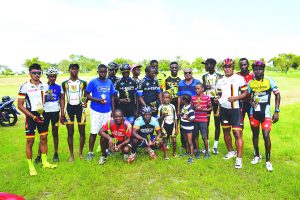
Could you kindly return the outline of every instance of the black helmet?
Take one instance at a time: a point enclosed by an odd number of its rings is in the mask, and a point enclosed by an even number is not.
[[[128,69],[128,72],[131,68],[129,64],[125,63],[126,64],[122,64],[120,68],[121,71],[127,71]]]
[[[147,113],[152,113],[152,108],[149,106],[146,106],[142,107],[140,113],[141,111],[142,116],[143,115]]]
[[[110,62],[108,65],[108,69],[111,70],[118,70],[119,66],[118,64],[114,62]]]

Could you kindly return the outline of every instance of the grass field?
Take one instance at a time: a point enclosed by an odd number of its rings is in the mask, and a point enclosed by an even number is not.
[[[252,166],[250,162],[253,155],[253,150],[248,118],[245,123],[244,140],[243,168],[239,170],[234,169],[234,160],[223,161],[222,157],[227,153],[222,133],[219,143],[220,155],[216,156],[212,155],[209,160],[195,160],[193,165],[188,165],[185,158],[173,158],[169,161],[164,161],[162,152],[159,152],[156,160],[152,160],[140,150],[137,161],[129,165],[123,161],[121,155],[110,157],[105,165],[101,166],[97,164],[100,154],[96,152],[96,158],[90,163],[75,156],[75,163],[71,164],[67,162],[68,157],[67,134],[65,126],[60,126],[59,134],[60,138],[59,149],[60,162],[56,170],[45,170],[40,165],[36,166],[38,174],[35,178],[29,176],[25,153],[24,116],[20,117],[16,126],[7,128],[0,127],[0,161],[0,191],[18,194],[23,196],[27,199],[300,199],[300,145],[300,125],[298,121],[300,114],[300,103],[298,99],[300,95],[300,74],[281,74],[271,73],[279,87],[282,95],[282,103],[279,122],[274,125],[271,133],[272,147],[271,159],[274,169],[272,173],[267,172],[264,165],[264,160],[258,165]],[[29,78],[17,78],[0,78],[0,97],[7,95],[17,97],[18,87]],[[52,135],[50,130],[49,137],[49,158],[52,159],[53,151]],[[89,131],[89,123],[87,123],[84,153],[87,154]],[[79,145],[78,134],[75,134],[75,152],[78,152]],[[264,151],[263,140],[260,135],[260,149],[264,159]],[[37,151],[38,137],[36,137],[36,142],[34,146],[34,158]],[[89,76],[82,79],[89,80],[94,77]],[[59,82],[67,77],[60,77]],[[209,132],[213,132],[212,126]],[[213,136],[210,140],[212,145]]]

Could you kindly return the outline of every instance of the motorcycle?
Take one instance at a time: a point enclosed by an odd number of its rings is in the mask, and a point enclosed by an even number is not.
[[[13,126],[17,123],[18,117],[16,116],[21,114],[17,111],[17,110],[14,104],[15,99],[11,99],[9,96],[5,96],[2,98],[2,102],[0,102],[0,125],[7,127],[8,126]]]

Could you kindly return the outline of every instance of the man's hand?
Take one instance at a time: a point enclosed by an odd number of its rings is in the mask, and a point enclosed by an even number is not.
[[[37,124],[43,124],[44,122],[44,120],[38,116],[34,116],[33,119]]]
[[[277,112],[276,111],[272,117],[272,122],[275,123],[279,120],[279,113]]]
[[[232,96],[228,98],[229,103],[230,102],[234,102],[240,99],[239,98],[238,96]]]
[[[60,120],[61,124],[65,125],[63,124],[65,124],[65,116],[63,115],[61,115]]]

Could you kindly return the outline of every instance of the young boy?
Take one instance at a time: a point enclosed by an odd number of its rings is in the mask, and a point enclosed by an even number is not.
[[[175,106],[172,104],[170,104],[171,96],[169,92],[163,92],[162,95],[162,103],[163,103],[158,109],[158,119],[160,123],[163,137],[163,144],[164,156],[165,160],[169,160],[169,158],[167,152],[167,142],[169,141],[170,135],[172,139],[172,144],[173,156],[176,156],[176,137],[178,133],[177,118]]]
[[[181,115],[180,113],[181,119],[181,128],[182,134],[184,137],[186,144],[186,152],[190,154],[188,161],[189,165],[193,163],[194,150],[193,152],[194,146],[193,148],[192,134],[194,127],[193,120],[194,122],[195,117],[195,113],[191,105],[191,96],[187,94],[183,94],[181,98],[184,104],[183,108],[181,110]]]
[[[193,140],[197,151],[196,156],[197,160],[198,159],[200,158],[199,143],[198,139],[199,137],[199,130],[201,133],[205,148],[206,149],[204,159],[208,159],[210,156],[208,148],[208,140],[207,136],[208,130],[207,122],[208,122],[207,114],[212,111],[212,104],[209,96],[203,94],[204,88],[203,90],[203,86],[200,82],[200,84],[195,85],[196,95],[192,97],[192,104],[195,111],[195,115],[193,136]]]

